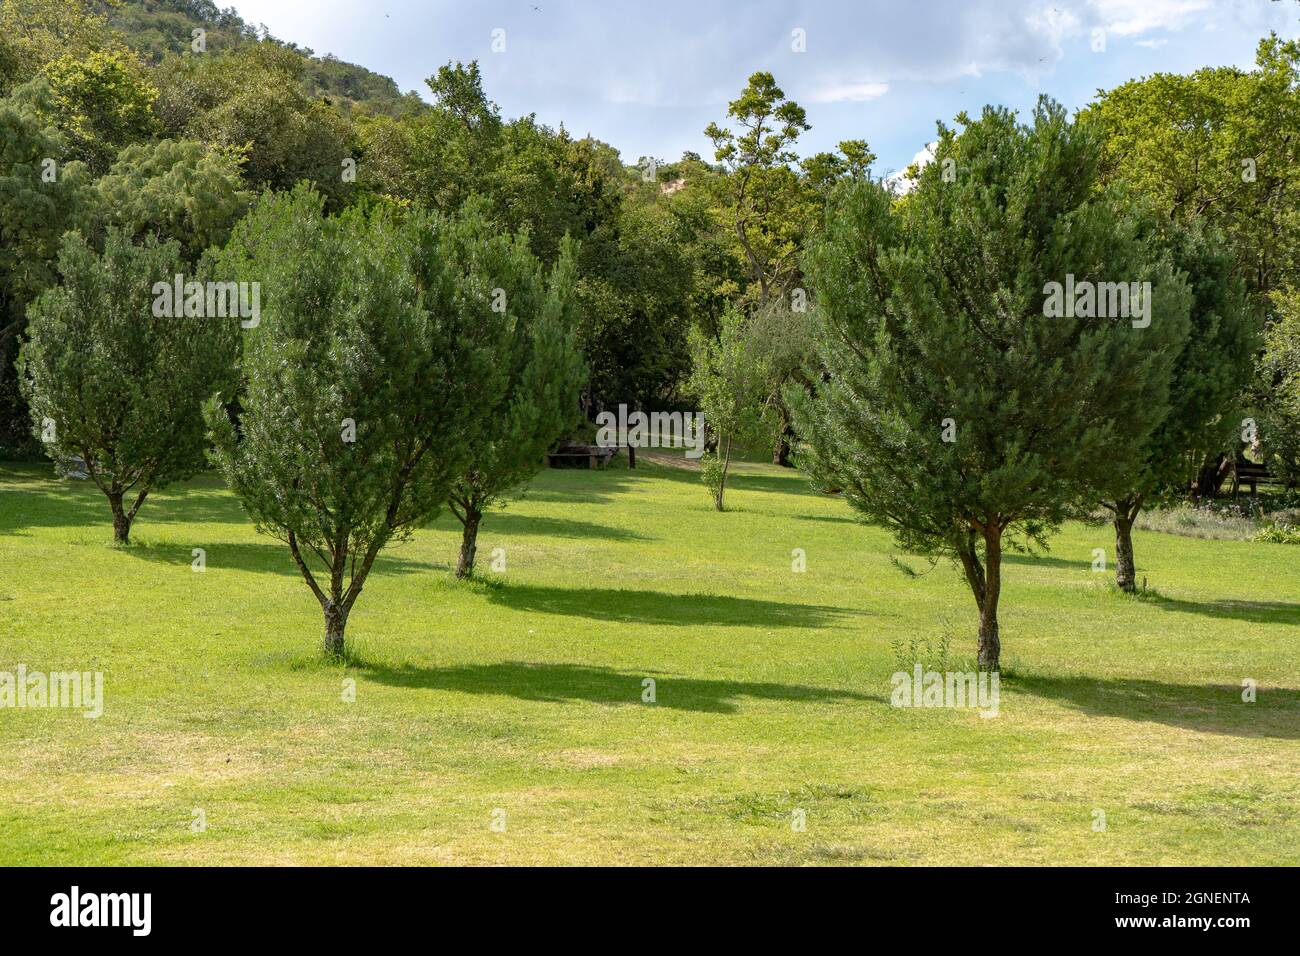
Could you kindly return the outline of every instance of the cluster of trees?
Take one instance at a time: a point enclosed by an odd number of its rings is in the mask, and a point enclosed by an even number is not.
[[[940,129],[932,164],[909,170],[905,194],[871,173],[875,158],[863,139],[801,158],[796,147],[809,119],[766,72],[756,73],[708,134],[715,154],[626,164],[610,145],[501,112],[486,94],[477,63],[447,63],[427,80],[428,102],[367,71],[277,40],[204,0],[8,0],[0,6],[0,449],[38,438],[55,459],[79,459],[107,497],[119,542],[151,492],[202,467],[207,449],[264,531],[284,540],[324,613],[327,652],[341,655],[348,616],[379,551],[448,507],[465,529],[456,574],[472,575],[478,530],[488,505],[529,479],[550,445],[605,408],[700,409],[710,432],[702,473],[720,512],[736,447],[770,449],[774,463],[798,462],[870,520],[893,528],[906,549],[956,561],[980,609],[980,664],[997,666],[1002,553],[1043,543],[1064,519],[1106,508],[1113,518],[1119,587],[1136,587],[1131,528],[1142,507],[1172,494],[1215,494],[1241,452],[1256,455],[1291,485],[1300,479],[1300,92],[1300,49],[1273,36],[1261,42],[1257,69],[1151,76],[1103,93],[1073,121],[1048,100],[1026,122],[995,108]],[[254,284],[261,294],[257,321],[157,309],[153,286],[176,276],[213,285]],[[1080,310],[1049,316],[1044,292],[1066,281],[1142,284],[1148,322],[1130,323]]]

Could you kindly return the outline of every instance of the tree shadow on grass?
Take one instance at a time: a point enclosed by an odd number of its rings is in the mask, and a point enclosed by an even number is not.
[[[667,674],[621,672],[611,668],[574,664],[538,664],[518,662],[438,668],[359,662],[359,672],[378,683],[395,687],[509,696],[523,700],[556,703],[583,701],[602,704],[622,704],[724,714],[736,712],[740,698],[809,703],[861,701],[888,703],[883,697],[844,690],[762,682],[693,679]],[[655,703],[651,705],[642,702],[643,682],[649,676],[655,679]]]
[[[787,475],[762,475],[743,473],[730,473],[726,484],[730,490],[776,492],[786,494],[821,497],[827,497],[814,489],[809,480],[803,473],[793,470]]]
[[[43,527],[103,527],[106,544],[112,540],[112,516],[107,498],[90,479],[60,479],[55,476],[52,465],[26,465],[16,470],[16,486],[0,495],[0,533],[14,533],[26,528]],[[223,483],[213,475],[205,475],[190,481],[171,485],[150,495],[141,507],[133,527],[133,534],[153,523],[214,523],[245,524],[250,520],[236,497],[226,491]]]
[[[826,523],[857,525],[865,528],[873,526],[865,522],[857,519],[851,516],[829,515],[795,515],[796,520]]]
[[[1260,686],[1256,702],[1247,703],[1242,700],[1242,687],[1229,685],[1180,685],[1140,679],[1104,679],[1023,675],[1008,680],[1007,688],[1060,702],[1066,706],[1090,715],[1164,724],[1200,732],[1252,738],[1300,739],[1300,689]]]
[[[1068,559],[1045,554],[1015,553],[1003,553],[1002,558],[1003,563],[1018,565],[1059,568],[1080,571],[1091,570],[1091,558]]]
[[[230,569],[261,573],[275,573],[298,577],[302,576],[287,546],[278,542],[211,542],[196,541],[191,545],[162,544],[145,541],[137,541],[120,552],[130,557],[180,568],[190,568],[194,559],[193,548],[202,548],[207,571]],[[371,575],[400,574],[444,571],[449,566],[406,560],[394,554],[381,551],[371,571]],[[320,583],[328,581],[328,574],[314,558],[307,562]]]
[[[112,540],[112,516],[107,499],[95,486],[69,481],[41,480],[30,485],[20,484],[0,492],[0,533],[17,534],[32,528],[83,527],[104,526],[106,543]]]
[[[646,536],[624,528],[567,518],[524,515],[514,511],[490,511],[484,517],[480,530],[480,536],[489,536],[493,534],[512,535],[541,535],[565,538],[590,538],[620,541],[649,540]]]
[[[627,492],[635,485],[639,477],[638,472],[627,469],[625,463],[621,468],[617,462],[604,469],[548,468],[539,473],[519,496],[521,500],[573,504],[605,504],[613,500],[614,496]]]
[[[1143,602],[1166,611],[1197,614],[1217,618],[1242,622],[1291,625],[1300,625],[1300,604],[1277,601],[1239,600],[1227,599],[1200,602],[1167,597],[1153,592],[1136,597]]]
[[[572,588],[503,584],[483,588],[490,602],[518,611],[586,618],[596,621],[674,626],[718,626],[796,628],[832,627],[857,613],[843,608],[704,594],[674,594],[655,591],[609,588]]]

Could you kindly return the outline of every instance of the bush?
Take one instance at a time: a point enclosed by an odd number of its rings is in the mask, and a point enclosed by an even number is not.
[[[1272,523],[1259,531],[1251,540],[1258,542],[1286,544],[1300,544],[1300,526],[1276,523]]]

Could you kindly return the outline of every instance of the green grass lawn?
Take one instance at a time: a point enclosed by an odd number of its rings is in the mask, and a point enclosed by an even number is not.
[[[1012,556],[1005,568],[1001,713],[890,707],[893,642],[938,638],[949,619],[959,632],[954,654],[973,656],[974,603],[950,565],[911,579],[894,567],[889,535],[854,523],[843,500],[814,494],[796,472],[742,464],[720,515],[694,473],[650,462],[633,471],[546,471],[524,499],[488,516],[480,541],[481,582],[458,584],[449,576],[460,534],[450,516],[383,553],[354,610],[347,633],[357,659],[345,668],[318,659],[322,614],[281,543],[257,535],[233,496],[212,476],[166,490],[143,506],[129,549],[112,548],[108,505],[89,482],[52,481],[48,467],[0,465],[0,670],[103,670],[106,706],[98,721],[71,710],[0,709],[0,864],[850,863],[893,864],[1300,864],[1300,547],[1136,533],[1139,570],[1156,594],[1126,598],[1090,569],[1093,547],[1114,548],[1108,528],[1069,525],[1045,557]],[[1242,679],[1258,681],[1258,701],[1241,701]],[[194,547],[207,550],[206,573],[190,570]],[[807,572],[792,573],[792,548],[806,550]],[[642,702],[643,679],[656,680],[656,703]],[[488,568],[496,547],[505,548],[505,572]]]

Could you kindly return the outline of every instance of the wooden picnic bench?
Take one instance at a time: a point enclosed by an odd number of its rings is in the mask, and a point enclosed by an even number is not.
[[[550,468],[572,466],[581,467],[583,463],[589,468],[605,467],[617,453],[617,447],[609,447],[572,443],[566,443],[547,455]]]
[[[1233,495],[1236,496],[1242,484],[1248,484],[1252,497],[1256,494],[1257,482],[1261,480],[1267,480],[1272,477],[1266,465],[1250,461],[1239,456],[1234,465],[1233,474]]]

